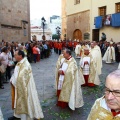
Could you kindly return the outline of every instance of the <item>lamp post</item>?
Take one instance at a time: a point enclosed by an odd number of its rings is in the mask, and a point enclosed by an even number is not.
[[[59,38],[57,39],[60,39],[60,34],[61,36],[60,29],[61,29],[58,25],[56,28],[56,32]]]
[[[44,17],[41,18],[41,19],[43,30],[43,34],[42,39],[45,40],[45,36],[44,31],[45,23],[46,21]]]

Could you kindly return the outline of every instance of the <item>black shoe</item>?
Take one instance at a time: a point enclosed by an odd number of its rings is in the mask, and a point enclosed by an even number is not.
[[[10,117],[9,116],[8,120],[20,120],[20,118],[17,118],[14,116]]]

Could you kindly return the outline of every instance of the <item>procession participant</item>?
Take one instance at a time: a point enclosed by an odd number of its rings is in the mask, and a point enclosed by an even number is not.
[[[81,46],[78,40],[76,47],[75,46],[75,51],[76,57],[80,57],[80,52]]]
[[[68,43],[68,47],[71,51],[72,49],[72,40],[70,39]]]
[[[84,103],[83,104],[83,100],[81,88],[81,77],[84,77],[79,75],[78,70],[77,64],[75,60],[71,55],[71,51],[68,49],[66,49],[63,55],[65,59],[61,65],[56,71],[56,75],[57,91],[58,100],[57,102],[57,106],[59,106],[63,108],[66,108],[68,106],[71,108],[69,109],[75,110],[75,108],[77,108],[82,107]]]
[[[115,62],[115,50],[113,46],[113,43],[111,41],[110,44],[105,53],[103,57],[103,60],[107,63],[111,63]]]
[[[74,47],[73,45],[74,50],[75,50],[77,43],[76,38],[74,41]]]
[[[58,40],[56,40],[56,52],[58,55]]]
[[[115,70],[117,71],[114,71],[107,76],[105,84],[105,90],[104,94],[105,94],[104,96],[96,100],[92,108],[91,109],[90,113],[87,119],[88,120],[120,120],[120,70]]]
[[[81,86],[91,86],[92,87],[96,85],[99,85],[100,83],[99,77],[95,68],[96,68],[96,67],[91,54],[90,53],[88,48],[85,48],[84,51],[84,55],[81,57],[80,62],[80,70],[82,71],[84,78],[85,82],[86,83]]]
[[[96,65],[96,68],[99,76],[101,74],[102,64],[102,59],[100,47],[97,45],[96,41],[95,41],[91,43],[91,48],[90,52]]]
[[[80,58],[83,54],[84,56],[84,48],[88,48],[87,47],[85,44],[85,42],[83,42],[80,50]]]
[[[66,49],[67,48],[63,48],[62,51],[63,52],[59,55],[56,65],[56,67],[59,68],[65,59],[63,55]]]
[[[30,64],[26,58],[24,52],[20,50],[19,50],[15,52],[15,58],[18,62],[15,68],[14,73],[11,78],[10,80],[12,89],[12,108],[14,111],[14,116],[7,119],[10,120],[16,120],[16,118],[21,118],[21,120],[33,120],[34,118],[38,119],[43,118],[43,114],[38,97],[38,96],[34,80],[32,72],[32,69]]]
[[[65,51],[66,48],[63,48],[62,51],[61,55],[59,55],[56,65],[56,72],[58,70],[64,61],[65,59],[63,55]],[[58,73],[56,74],[55,75],[55,88],[57,91],[57,83],[56,78],[58,77]]]
[[[58,50],[59,56],[61,53],[62,48],[62,44],[61,40],[59,40],[58,45]]]

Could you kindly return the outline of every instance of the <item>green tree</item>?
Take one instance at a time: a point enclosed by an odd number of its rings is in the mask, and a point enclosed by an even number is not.
[[[52,39],[56,39],[59,40],[59,35],[55,34],[53,34],[52,37]]]

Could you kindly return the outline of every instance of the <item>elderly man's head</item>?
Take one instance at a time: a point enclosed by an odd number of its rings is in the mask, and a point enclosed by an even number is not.
[[[105,88],[106,86],[105,91],[105,97],[107,105],[110,109],[116,110],[120,110],[120,70],[117,70],[113,72],[108,75],[106,79]]]

